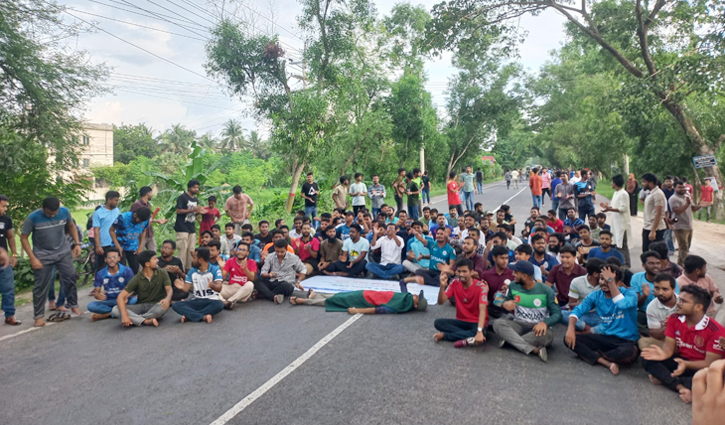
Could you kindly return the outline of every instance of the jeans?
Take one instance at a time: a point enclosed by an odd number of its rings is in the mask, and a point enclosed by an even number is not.
[[[445,319],[439,318],[434,321],[434,325],[435,329],[444,334],[444,340],[453,342],[466,339],[475,336],[477,332],[478,323],[466,322],[455,319]],[[484,337],[486,330],[484,327]]]
[[[44,317],[45,309],[45,303],[48,297],[49,287],[54,284],[56,268],[60,275],[61,287],[67,298],[67,303],[70,308],[78,308],[77,299],[76,274],[70,249],[68,249],[67,253],[57,260],[53,262],[52,260],[42,259],[43,267],[38,270],[33,270],[34,278],[33,298],[34,312],[34,319],[38,319]]]
[[[585,222],[586,224],[587,222],[587,216],[595,216],[595,208],[592,206],[587,206],[585,207],[580,207],[579,210],[579,218]]]
[[[599,315],[595,312],[587,312],[580,317],[576,324],[576,329],[579,331],[584,331],[587,324],[591,327],[592,333],[598,333],[598,326],[600,323],[600,319]],[[567,326],[569,322],[569,317],[571,314],[571,310],[567,309],[561,309],[562,317],[562,323]]]
[[[668,248],[668,254],[670,255],[675,252],[674,245],[673,236],[673,232],[672,230],[668,228],[669,229],[665,229],[664,238]]]
[[[368,271],[381,278],[386,280],[392,278],[392,276],[401,274],[406,271],[405,267],[400,264],[389,263],[385,265],[374,263],[367,263],[365,267]]]
[[[108,314],[112,313],[113,307],[117,307],[117,299],[113,298],[102,301],[94,301],[89,303],[87,307],[88,311],[92,313],[101,314]],[[135,305],[137,302],[137,297],[132,297],[128,299],[127,305]]]
[[[507,191],[508,190],[510,189],[511,181],[512,180],[506,180]]]
[[[639,350],[636,341],[627,340],[616,336],[597,334],[576,334],[575,347],[573,350],[578,356],[591,365],[597,364],[600,358],[618,364],[629,364],[636,360],[639,354]]]
[[[461,191],[462,200],[464,204],[466,209],[473,211],[474,209],[474,191],[467,192],[465,191]]]
[[[440,271],[436,270],[423,269],[415,270],[415,276],[421,276],[424,280],[424,284],[427,285],[439,287],[440,285]],[[402,292],[407,292],[406,290]]]
[[[142,303],[144,304],[126,305],[126,310],[129,318],[133,325],[137,326],[141,326],[146,319],[157,319],[163,317],[167,311],[158,303]],[[112,308],[111,314],[113,318],[121,318],[120,309],[116,306]]]
[[[702,215],[703,209],[706,213],[706,220],[708,221],[710,220],[710,216],[711,206],[706,206],[708,207],[702,207],[698,212],[698,220],[700,220],[702,219]]]
[[[380,212],[380,208],[375,208],[374,206],[371,210],[371,212],[373,220],[374,222],[376,219],[376,218]]]
[[[0,287],[1,307],[4,312],[6,319],[15,315],[15,309],[14,302],[15,298],[14,275],[13,269],[8,265],[4,267],[0,267]]]
[[[430,190],[428,189],[422,189],[422,202],[430,204]]]
[[[314,219],[317,215],[317,206],[305,206],[304,210],[305,212],[306,217],[307,215],[314,223]]]
[[[476,185],[478,193],[481,194],[482,194],[483,190],[483,182],[481,181],[476,181]]]
[[[137,256],[136,251],[128,251],[124,250],[122,256],[121,263],[129,267],[134,275],[139,272],[139,265]]]
[[[348,277],[352,277],[364,274],[366,267],[366,260],[362,260],[354,264],[352,267],[348,268],[349,262],[343,262],[339,261],[330,264],[326,269],[327,272],[339,272],[346,273]]]
[[[224,306],[223,301],[203,298],[198,298],[192,300],[176,302],[172,305],[172,309],[178,314],[193,322],[198,322],[202,321],[203,317],[207,315],[215,315],[222,311]]]
[[[284,296],[290,296],[294,291],[295,286],[292,283],[274,280],[274,282],[268,278],[263,278],[254,282],[254,287],[258,292],[259,298],[274,300],[275,295],[281,294]]]
[[[672,358],[662,361],[648,361],[643,359],[642,361],[644,368],[648,373],[661,382],[665,386],[676,392],[679,392],[678,385],[683,385],[685,388],[692,389],[692,378],[697,371],[692,369],[686,369],[682,375],[675,377],[671,375],[677,368],[679,364]]]
[[[353,211],[356,217],[360,210],[364,209],[367,206],[363,205],[355,205],[357,206],[353,206]]]
[[[408,205],[408,216],[414,221],[418,220],[419,216],[419,209],[418,205]],[[403,224],[400,225],[404,225],[404,222]]]
[[[552,331],[549,327],[545,334],[537,337],[533,332],[534,324],[517,320],[510,320],[506,317],[493,321],[494,332],[502,339],[516,348],[520,351],[526,354],[530,354],[535,348],[549,346],[553,341],[554,336]]]
[[[558,218],[562,220],[563,221],[565,221],[568,217],[567,218],[568,209],[559,208],[557,209],[558,213]]]
[[[394,197],[396,204],[396,212],[399,211],[401,211],[403,208],[403,198],[400,196],[396,194],[395,193]]]
[[[532,193],[533,207],[541,208],[542,199],[542,195],[533,195]]]

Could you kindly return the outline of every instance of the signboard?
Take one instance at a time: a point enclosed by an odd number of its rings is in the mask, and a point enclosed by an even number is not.
[[[693,159],[694,167],[698,169],[702,168],[711,167],[717,165],[717,163],[714,155],[703,155],[701,156],[696,156],[691,159]]]
[[[483,162],[487,162],[495,163],[495,157],[493,156],[482,156],[481,158]]]

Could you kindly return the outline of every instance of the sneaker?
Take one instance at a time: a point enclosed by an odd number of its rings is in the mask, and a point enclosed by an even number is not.
[[[274,296],[274,302],[277,304],[282,304],[284,301],[284,295],[282,294],[278,294]]]
[[[498,347],[499,349],[503,348],[506,344],[506,341],[504,339],[500,339],[499,344],[498,342]]]
[[[548,360],[548,355],[546,347],[541,347],[540,349],[539,347],[538,355],[540,359],[544,362],[547,362]]]
[[[454,342],[454,347],[457,348],[461,348],[469,346],[473,346],[475,342],[475,338],[473,337],[469,337],[469,338],[461,340]]]

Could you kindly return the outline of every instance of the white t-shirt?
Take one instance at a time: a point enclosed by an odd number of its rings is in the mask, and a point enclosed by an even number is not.
[[[571,298],[577,299],[579,303],[588,295],[593,292],[601,289],[599,285],[595,286],[591,286],[588,281],[587,276],[589,275],[585,275],[574,278],[571,283],[568,295]]]
[[[365,184],[361,182],[362,183],[353,183],[349,189],[349,193],[367,193],[367,188]],[[352,201],[352,206],[365,206],[365,195],[354,195]]]
[[[675,313],[677,309],[677,301],[671,308],[664,305],[656,298],[648,304],[646,311],[647,323],[648,329],[660,329],[664,328],[669,317],[671,315]],[[676,300],[680,297],[675,293]]]
[[[187,273],[186,282],[188,284],[192,284],[194,298],[199,298],[215,300],[219,300],[219,293],[211,288],[210,284],[216,281],[221,282],[223,279],[221,270],[216,265],[209,264],[208,269],[202,273],[197,268],[193,268]]]
[[[369,252],[369,242],[366,238],[360,237],[357,243],[354,243],[351,238],[346,239],[343,243],[342,250],[348,254],[348,261],[353,261],[357,259],[363,252]]]
[[[387,235],[377,238],[376,244],[372,246],[371,250],[381,248],[381,258],[380,263],[381,265],[394,264],[401,264],[401,250],[405,248],[405,243],[401,237],[396,235],[392,240]],[[395,238],[399,241],[400,245],[396,245]]]

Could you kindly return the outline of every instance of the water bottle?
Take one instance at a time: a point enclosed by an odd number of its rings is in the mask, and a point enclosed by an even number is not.
[[[505,285],[505,289],[497,291],[494,298],[493,304],[498,307],[502,307],[506,296],[508,292],[508,285],[509,285],[511,281],[507,278],[504,282]]]

